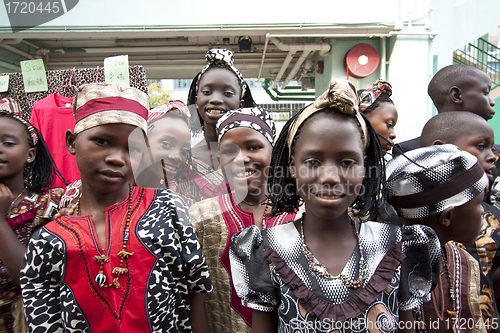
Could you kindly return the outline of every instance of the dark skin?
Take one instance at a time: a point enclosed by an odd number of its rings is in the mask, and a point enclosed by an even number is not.
[[[490,119],[494,116],[495,112],[494,108],[495,102],[490,96],[491,84],[491,80],[486,73],[479,71],[470,75],[468,81],[460,87],[456,86],[450,87],[447,98],[443,100],[443,104],[437,107],[439,113],[453,111],[469,111],[479,115],[488,121]]]
[[[304,201],[306,214],[303,224],[305,242],[308,248],[314,255],[326,268],[331,275],[335,276],[341,273],[358,245],[348,213],[348,209],[357,197],[365,173],[364,150],[360,132],[354,120],[343,116],[328,114],[319,114],[310,118],[303,126],[294,148],[290,165],[291,174],[295,177],[299,194]],[[254,310],[253,325],[252,333],[276,333],[278,329],[276,318],[277,312],[265,313]],[[300,222],[295,220],[295,226],[300,234]]]
[[[211,166],[214,170],[218,168],[219,164],[217,159],[218,149],[218,136],[216,132],[216,122],[225,112],[243,107],[244,102],[241,96],[241,88],[235,74],[228,69],[222,68],[211,68],[203,74],[198,83],[198,89],[196,97],[196,104],[198,112],[204,122],[204,139],[192,148],[193,157],[201,160]]]
[[[296,176],[297,187],[306,190],[299,190],[299,194],[305,202],[307,213],[303,222],[304,234],[307,247],[326,268],[329,273],[334,276],[340,274],[352,255],[357,245],[357,240],[347,210],[359,194],[354,191],[355,185],[360,185],[365,171],[364,166],[364,150],[360,137],[360,133],[353,120],[342,117],[335,117],[319,115],[305,122],[298,139],[290,165],[291,173]],[[295,221],[296,228],[300,233],[300,222]],[[332,196],[338,199],[325,199],[321,196]],[[319,136],[325,140],[316,140]],[[331,142],[337,143],[332,146]]]
[[[240,208],[245,211],[253,213],[255,225],[262,230],[262,220],[266,210],[269,211],[268,205],[258,204],[266,199],[267,191],[267,173],[270,163],[272,147],[268,140],[260,133],[252,129],[244,127],[239,127],[227,131],[221,139],[219,156],[218,158],[220,162],[224,176],[228,182],[232,184],[236,192],[240,192],[245,191],[246,195],[243,201],[239,203]],[[235,174],[239,172],[243,172],[244,168],[255,172],[247,178],[237,178]]]
[[[481,214],[480,203],[483,198],[483,194],[477,196],[465,204],[457,207],[451,207],[446,209],[441,213],[418,219],[412,219],[404,218],[404,224],[407,225],[417,224],[426,225],[432,228],[435,232],[439,239],[441,246],[443,246],[451,240],[464,243],[470,243],[474,241],[479,231],[481,220]],[[410,310],[406,312],[400,312],[400,320],[413,320],[413,315]],[[465,214],[465,222],[471,230],[462,231],[464,230],[462,218]],[[472,218],[477,218],[476,222],[477,226],[475,230],[472,222]],[[414,332],[412,330],[405,332]]]
[[[132,169],[130,161],[128,137],[135,128],[135,126],[124,124],[107,124],[88,129],[78,134],[73,133],[70,129],[66,134],[66,145],[69,152],[76,155],[77,164],[81,172],[82,184],[81,188],[82,194],[80,200],[80,215],[90,215],[101,249],[107,247],[106,236],[105,209],[126,199],[129,193],[128,181],[132,178]],[[193,332],[202,333],[208,333],[208,319],[202,294],[189,293],[191,311],[190,315]]]
[[[33,162],[35,158],[35,149],[28,146],[28,136],[23,125],[15,120],[5,118],[1,118],[0,123],[0,160],[6,161],[1,169],[0,176],[0,258],[14,281],[19,284],[20,271],[22,262],[26,251],[26,246],[20,242],[12,229],[5,219],[5,217],[11,205],[17,204],[29,193],[24,188],[24,184],[23,173],[25,164]]]

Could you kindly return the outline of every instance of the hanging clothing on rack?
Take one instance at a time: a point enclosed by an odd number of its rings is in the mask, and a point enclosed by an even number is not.
[[[9,91],[0,93],[0,98],[10,97],[17,101],[21,107],[23,119],[30,122],[40,130],[51,152],[53,158],[60,172],[69,183],[81,178],[77,168],[75,157],[67,152],[65,144],[65,134],[67,129],[74,129],[74,120],[71,107],[75,90],[72,86],[78,87],[82,84],[105,81],[104,68],[92,68],[57,70],[46,71],[48,87],[48,91],[42,92],[26,93],[24,85],[22,73],[9,73],[0,75],[9,75]],[[148,93],[144,67],[140,65],[129,66],[130,86],[137,88],[143,92]],[[56,176],[54,187],[62,187],[66,186],[60,178]]]
[[[72,68],[65,70],[51,70],[46,72],[47,76],[48,91],[42,92],[26,93],[25,90],[22,73],[9,73],[0,75],[9,75],[9,88],[7,92],[0,92],[0,98],[11,97],[19,103],[22,110],[22,118],[27,121],[30,119],[33,105],[37,102],[57,91],[68,82],[73,72]],[[98,68],[89,68],[75,69],[72,81],[73,85],[78,86],[88,83],[105,81],[104,70],[101,66]],[[129,66],[130,86],[139,89],[147,94],[148,91],[144,67],[140,65]],[[66,97],[72,97],[75,90],[62,89],[58,94]]]
[[[74,130],[75,123],[72,108],[73,97],[66,97],[62,96],[57,93],[53,93],[47,97],[35,103],[31,114],[30,123],[38,129],[42,134],[46,142],[55,163],[61,174],[68,183],[68,184],[80,179],[80,173],[77,166],[75,156],[69,153],[66,148],[65,139],[65,134],[68,129]],[[56,177],[53,187],[64,187],[67,185],[58,177]]]

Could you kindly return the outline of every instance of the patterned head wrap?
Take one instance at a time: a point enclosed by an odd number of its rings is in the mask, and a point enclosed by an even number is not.
[[[31,137],[33,142],[33,145],[36,146],[38,142],[38,137],[34,126],[30,123],[24,120],[21,116],[21,110],[19,105],[16,101],[9,97],[5,97],[7,98],[0,99],[0,114],[7,114],[11,116],[26,126]]]
[[[324,109],[330,108],[334,108],[347,115],[350,115],[356,118],[360,125],[362,130],[362,139],[365,150],[369,145],[369,140],[368,129],[365,121],[358,111],[358,97],[354,86],[350,81],[340,79],[331,81],[328,90],[316,99],[316,101],[301,112],[294,122],[292,126],[287,140],[289,152],[289,156],[292,156],[292,143],[297,131],[304,122],[306,120],[315,113]]]
[[[387,165],[387,175],[388,201],[398,212],[401,216],[412,219],[425,217],[440,213],[448,208],[463,205],[484,191],[488,183],[488,179],[481,165],[474,156],[451,144],[435,145],[410,151],[390,161]]]
[[[148,116],[147,121],[148,125],[162,117],[169,112],[173,112],[185,120],[189,122],[190,113],[185,103],[179,100],[172,100],[165,104],[150,110]]]
[[[359,96],[360,103],[359,108],[360,112],[364,112],[367,108],[375,102],[381,94],[385,94],[390,97],[392,94],[392,86],[388,82],[381,79],[379,79],[373,84],[372,88],[365,89]]]
[[[103,83],[93,83],[80,86],[74,99],[73,104],[73,112],[75,119],[75,135],[87,129],[101,125],[118,123],[134,125],[140,128],[147,134],[147,119],[149,107],[149,99],[148,95],[136,88],[132,87],[125,88],[115,84]]]
[[[199,75],[199,79],[209,68],[219,65],[224,65],[228,67],[232,70],[237,77],[239,81],[241,89],[241,99],[245,95],[246,89],[245,80],[239,70],[233,66],[234,61],[234,57],[233,52],[227,49],[210,49],[205,56],[207,64],[201,71]],[[198,82],[195,90],[198,91]]]
[[[274,121],[268,111],[260,107],[254,107],[250,108],[243,108],[227,112],[219,119],[216,125],[216,130],[218,134],[218,139],[219,143],[225,133],[231,129],[239,127],[247,127],[255,130],[260,133],[273,145],[276,132]]]

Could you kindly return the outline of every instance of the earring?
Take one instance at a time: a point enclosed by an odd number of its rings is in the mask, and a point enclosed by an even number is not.
[[[293,179],[295,179],[295,174],[292,174],[291,177]]]

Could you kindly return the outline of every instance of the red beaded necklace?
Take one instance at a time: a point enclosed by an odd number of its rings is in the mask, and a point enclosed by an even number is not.
[[[128,273],[128,269],[123,267],[124,261],[134,254],[133,252],[127,252],[127,245],[129,236],[129,232],[132,208],[132,188],[129,184],[128,206],[122,244],[122,250],[117,254],[120,258],[120,266],[113,269],[112,274],[116,275],[112,283],[106,285],[107,278],[104,274],[103,269],[105,263],[109,262],[109,256],[102,254],[93,258],[94,261],[100,263],[99,273],[95,276],[94,281],[101,287],[107,288],[113,286],[117,289],[120,288],[119,277],[124,274]],[[78,200],[77,207],[77,215],[80,215],[80,200]]]

